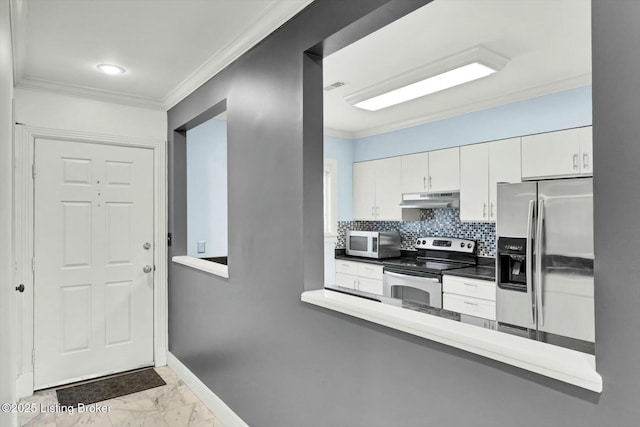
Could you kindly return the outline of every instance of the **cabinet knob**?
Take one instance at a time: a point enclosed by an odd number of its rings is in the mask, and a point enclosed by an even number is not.
[[[143,272],[146,273],[150,273],[152,271],[152,267],[149,265],[145,265],[143,268]]]

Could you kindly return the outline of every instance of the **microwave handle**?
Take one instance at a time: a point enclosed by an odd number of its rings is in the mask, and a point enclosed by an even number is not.
[[[378,253],[378,237],[373,237],[372,240],[372,252],[374,253]]]

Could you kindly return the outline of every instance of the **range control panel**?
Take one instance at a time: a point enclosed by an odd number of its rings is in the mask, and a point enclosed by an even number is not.
[[[416,240],[415,249],[442,250],[466,253],[474,253],[476,242],[471,240],[453,238],[433,237],[420,237]]]

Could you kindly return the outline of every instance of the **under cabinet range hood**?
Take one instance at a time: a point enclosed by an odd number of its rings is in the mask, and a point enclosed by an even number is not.
[[[459,208],[460,204],[460,194],[458,190],[454,192],[435,192],[413,193],[404,193],[402,196],[402,201],[399,206],[404,209],[424,209],[447,208]]]

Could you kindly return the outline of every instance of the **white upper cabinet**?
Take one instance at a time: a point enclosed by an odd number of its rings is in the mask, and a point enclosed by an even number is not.
[[[428,191],[435,192],[460,191],[460,147],[452,148],[428,152],[428,168],[429,176],[427,180]]]
[[[501,182],[516,183],[521,182],[521,137],[502,140],[489,142],[489,221],[496,221],[497,203],[497,183]]]
[[[460,220],[465,221],[491,222],[496,220],[496,194],[498,182],[520,182],[521,177],[520,156],[520,137],[487,143],[464,146],[460,148]]]
[[[522,137],[522,179],[550,178],[579,176],[592,174],[592,127],[587,127],[540,134]]]
[[[429,163],[429,154],[428,152],[414,154],[401,156],[402,184],[402,193],[415,193],[428,191]]]
[[[375,162],[359,162],[353,164],[353,211],[354,219],[359,220],[371,220],[375,219],[375,174]]]
[[[354,163],[353,168],[353,202],[354,220],[402,220],[402,212],[399,205],[401,201],[401,160],[399,156],[385,159]]]
[[[376,220],[402,220],[402,211],[400,207],[401,197],[401,157],[394,157],[374,161],[376,165],[376,178],[375,182],[376,190]]]
[[[460,219],[464,221],[489,221],[489,208],[488,204],[489,196],[489,143],[484,143],[464,146],[460,148]]]
[[[579,128],[580,151],[581,171],[581,175],[590,176],[593,174],[593,132],[592,126],[587,126],[589,127]]]

